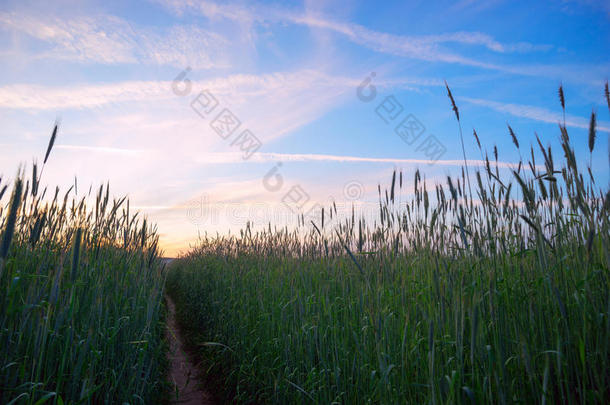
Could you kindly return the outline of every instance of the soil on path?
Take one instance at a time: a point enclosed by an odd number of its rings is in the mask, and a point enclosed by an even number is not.
[[[175,310],[175,305],[169,297],[166,297],[168,313],[167,314],[167,338],[170,346],[168,356],[170,364],[170,369],[169,378],[172,385],[171,404],[192,405],[214,405],[211,395],[201,388],[197,369],[185,349],[184,344],[184,340],[177,325]]]

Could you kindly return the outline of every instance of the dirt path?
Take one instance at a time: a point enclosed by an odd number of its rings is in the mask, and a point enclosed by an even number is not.
[[[177,326],[175,311],[175,305],[169,297],[166,297],[168,310],[167,317],[167,336],[170,346],[168,356],[170,363],[170,370],[169,377],[173,387],[171,398],[171,404],[192,405],[213,405],[214,403],[209,394],[199,386],[198,370],[193,363],[184,348],[184,341]]]

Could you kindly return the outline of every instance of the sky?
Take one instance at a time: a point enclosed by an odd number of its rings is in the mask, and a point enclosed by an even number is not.
[[[157,225],[164,254],[174,257],[194,245],[201,234],[237,234],[249,220],[255,227],[294,225],[298,213],[313,215],[333,200],[344,215],[352,208],[376,210],[377,185],[388,186],[394,169],[403,170],[407,191],[418,168],[430,184],[442,183],[448,174],[456,175],[464,162],[458,128],[444,84],[449,83],[459,110],[467,158],[474,167],[480,165],[481,155],[472,133],[475,128],[485,152],[497,147],[503,176],[536,143],[535,133],[560,156],[558,123],[564,119],[556,91],[562,83],[566,98],[566,124],[579,161],[589,164],[600,185],[609,184],[610,118],[602,89],[610,73],[610,2],[593,0],[513,1],[492,0],[430,1],[313,1],[295,2],[162,0],[142,1],[0,1],[0,175],[14,179],[19,165],[42,161],[55,120],[61,121],[58,138],[41,183],[67,190],[77,180],[79,197],[109,181],[113,196],[128,196],[132,205]],[[587,148],[590,112],[597,112],[598,136],[592,156]],[[511,124],[522,148],[515,149],[506,125]]]

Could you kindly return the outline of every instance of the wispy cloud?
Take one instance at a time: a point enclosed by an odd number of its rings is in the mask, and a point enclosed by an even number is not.
[[[129,156],[137,156],[141,155],[147,151],[143,150],[139,150],[119,148],[99,146],[68,145],[64,144],[65,145],[55,145],[55,149],[64,150],[77,151],[98,153],[113,154]]]
[[[156,101],[164,99],[176,98],[171,89],[172,81],[126,81],[103,84],[94,84],[63,86],[45,86],[25,84],[17,84],[0,87],[0,108],[53,110],[90,108],[115,103],[147,101]],[[257,97],[284,94],[317,86],[325,88],[339,87],[352,89],[358,84],[358,80],[345,77],[332,77],[320,72],[305,70],[303,71],[257,75],[238,74],[202,81],[193,81],[193,98],[198,91],[205,89],[220,97],[227,97],[232,103],[239,103]]]
[[[0,13],[0,27],[4,30],[21,32],[35,39],[49,43],[53,47],[40,54],[48,56],[52,55],[59,59],[72,59],[104,63],[135,63],[136,59],[133,50],[137,47],[131,27],[119,18],[109,16],[99,19],[84,17],[74,21],[61,21],[57,18],[37,16],[12,12],[14,13]]]
[[[56,110],[88,108],[97,107],[117,102],[156,100],[171,97],[171,82],[153,81],[132,81],[128,82],[116,82],[107,84],[60,86],[47,86],[24,84],[17,84],[0,87],[0,107],[12,109]]]
[[[498,41],[491,36],[480,32],[462,32],[447,33],[438,35],[429,35],[411,39],[431,45],[443,43],[456,43],[470,45],[478,45],[483,46],[489,50],[501,53],[520,52],[527,52],[548,51],[554,47],[548,44],[535,44],[527,42],[507,43],[502,43]],[[405,39],[409,39],[409,37],[402,37]]]
[[[282,162],[327,162],[350,163],[388,163],[398,165],[431,165],[461,167],[464,165],[464,160],[440,160],[418,159],[384,158],[377,158],[339,155],[321,154],[299,154],[277,153],[265,153],[261,152],[253,155],[247,162],[255,163]],[[210,164],[230,164],[243,162],[242,155],[238,153],[209,153],[200,157],[199,162]],[[516,168],[519,163],[505,162],[499,161],[496,165],[500,168]],[[486,161],[478,160],[468,160],[468,165],[484,165]],[[490,162],[490,164],[495,167],[497,162]]]
[[[509,114],[517,117],[526,118],[542,122],[556,124],[564,121],[561,113],[549,110],[548,109],[534,106],[509,103],[505,103],[477,98],[461,97],[459,99],[474,105],[490,108],[496,111]],[[589,120],[585,118],[566,114],[566,126],[589,129]],[[610,123],[602,121],[597,121],[597,129],[604,131],[610,131]]]
[[[562,10],[567,13],[571,14],[575,13],[573,9],[575,5],[589,7],[594,10],[604,12],[609,19],[610,17],[610,3],[605,0],[562,0]]]
[[[483,57],[466,56],[455,50],[454,44],[475,47],[479,47],[497,54],[547,52],[554,49],[553,45],[521,41],[504,43],[485,33],[474,31],[461,31],[429,35],[400,35],[374,30],[352,22],[344,22],[316,12],[305,12],[294,9],[256,5],[243,5],[230,2],[222,4],[208,1],[196,2],[189,0],[152,0],[163,5],[177,15],[198,14],[212,21],[226,20],[234,22],[244,27],[242,31],[250,32],[253,25],[257,23],[267,27],[271,23],[300,25],[315,29],[325,30],[341,36],[358,45],[376,52],[423,61],[463,65],[504,73],[526,76],[553,78],[568,81],[599,85],[600,81],[599,77],[604,77],[609,67],[607,63],[562,65],[538,63],[533,64],[497,63]]]
[[[306,69],[290,72],[277,72],[259,75],[245,74],[236,74],[192,82],[192,93],[187,99],[191,100],[201,91],[208,90],[215,96],[228,104],[227,107],[239,107],[250,103],[247,109],[259,111],[262,106],[273,107],[266,111],[277,111],[276,119],[285,119],[287,132],[295,128],[293,124],[301,125],[299,115],[303,108],[316,108],[321,111],[333,107],[341,96],[352,93],[362,81],[362,76],[355,77],[331,75],[320,71]],[[58,111],[74,109],[88,109],[128,103],[156,103],[162,101],[176,100],[177,96],[172,91],[172,81],[124,81],[98,84],[69,85],[65,86],[49,86],[26,84],[14,84],[0,87],[0,109],[23,110],[51,110]],[[405,90],[415,90],[424,86],[442,86],[442,80],[412,77],[402,77],[376,81],[378,88],[397,88]],[[173,106],[165,103],[166,109]]]
[[[251,25],[256,22],[276,22],[303,25],[308,27],[328,30],[345,37],[351,41],[375,51],[427,61],[435,61],[460,64],[500,70],[500,66],[466,57],[438,46],[447,43],[455,43],[464,45],[481,46],[489,50],[502,53],[513,52],[526,52],[546,50],[550,49],[551,45],[541,45],[524,42],[504,44],[485,33],[461,31],[436,35],[398,35],[372,30],[359,24],[337,21],[320,14],[298,12],[293,10],[258,6],[243,6],[232,3],[224,4],[209,2],[194,2],[190,0],[157,0],[162,4],[179,15],[189,12],[194,12],[213,20],[226,19],[243,24]]]
[[[31,50],[26,54],[35,59],[55,59],[89,63],[112,64],[130,64],[139,63],[163,65],[184,66],[189,65],[195,68],[211,68],[228,67],[229,63],[224,50],[228,43],[227,39],[216,33],[193,26],[172,26],[165,28],[139,28],[118,17],[106,15],[90,16],[73,16],[61,18],[55,16],[0,12],[0,30],[17,32],[47,44],[46,48]]]
[[[479,12],[496,6],[506,0],[459,0],[454,3],[451,7],[452,10],[458,11]]]

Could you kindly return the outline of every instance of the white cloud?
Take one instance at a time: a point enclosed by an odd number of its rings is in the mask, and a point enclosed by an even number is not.
[[[136,140],[148,143],[157,142],[168,137],[163,134],[179,133],[183,139],[200,138],[205,134],[215,139],[220,139],[209,129],[209,122],[199,117],[190,104],[202,90],[207,89],[219,102],[218,112],[222,108],[229,108],[243,123],[242,127],[250,129],[261,141],[267,141],[284,135],[314,120],[349,97],[354,97],[356,88],[363,79],[344,76],[334,76],[314,70],[302,70],[258,75],[239,74],[199,81],[193,81],[190,96],[178,97],[172,91],[172,81],[129,81],[116,83],[63,86],[48,86],[17,84],[0,87],[0,109],[35,111],[50,111],[83,110],[105,117],[97,124],[104,128],[104,133],[117,139],[119,133],[125,134],[122,142],[128,141],[135,145]],[[375,83],[380,87],[392,86],[408,89],[413,85],[431,86],[442,85],[439,81],[429,79],[403,78]],[[97,136],[91,130],[97,126],[87,123],[82,130],[89,136]]]
[[[177,66],[182,67],[189,65],[195,68],[221,68],[230,66],[225,52],[228,42],[223,36],[194,26],[175,26],[167,28],[139,28],[118,17],[105,15],[91,16],[69,16],[61,18],[55,16],[0,12],[0,29],[22,33],[35,40],[45,43],[49,46],[41,50],[29,51],[28,55],[35,59],[54,59],[103,64],[130,64],[139,63]],[[11,52],[4,51],[7,56]]]
[[[557,124],[564,121],[561,113],[552,111],[544,108],[534,106],[499,102],[483,99],[464,97],[458,99],[472,104],[489,108],[500,112],[509,114],[518,117],[526,118],[547,123]],[[566,114],[566,126],[571,127],[582,128],[589,129],[589,119]],[[597,123],[597,130],[610,131],[610,123],[599,121]]]
[[[245,35],[250,35],[252,26],[256,23],[267,26],[271,23],[300,25],[337,34],[354,43],[377,52],[430,62],[437,62],[475,67],[510,74],[550,78],[599,86],[601,82],[600,77],[605,77],[608,67],[608,63],[570,65],[544,64],[512,64],[488,62],[482,59],[465,56],[444,45],[457,44],[482,47],[493,52],[504,54],[511,53],[544,52],[551,50],[554,46],[547,44],[539,44],[523,41],[504,43],[485,33],[462,31],[430,35],[399,35],[373,30],[359,24],[338,21],[319,13],[307,11],[303,12],[286,8],[245,5],[230,3],[216,3],[207,1],[177,0],[150,0],[160,3],[177,15],[192,13],[206,17],[211,21],[229,20],[238,24]]]
[[[18,31],[36,39],[53,45],[52,49],[46,51],[44,55],[54,57],[58,59],[73,59],[81,61],[90,61],[102,63],[134,63],[136,59],[133,52],[137,45],[133,37],[133,33],[130,26],[125,22],[115,17],[105,17],[101,19],[86,17],[74,20],[62,20],[48,16],[46,18],[29,15],[13,13],[0,13],[0,26],[6,30]]]
[[[63,145],[55,145],[54,148],[68,150],[90,152],[97,153],[114,154],[130,156],[136,157],[141,155],[146,152],[143,150],[139,150],[119,148],[98,146],[94,146],[72,145],[65,144]]]
[[[155,101],[166,99],[176,99],[177,97],[172,91],[172,81],[127,81],[102,84],[94,84],[63,86],[47,86],[23,84],[17,84],[0,87],[0,108],[21,109],[57,110],[91,108],[117,103]],[[356,86],[358,82],[349,78],[331,77],[319,72],[307,70],[295,72],[254,75],[239,74],[202,81],[192,82],[192,91],[188,99],[194,98],[202,89],[207,89],[217,97],[224,97],[231,103],[242,103],[253,98],[275,96],[289,96],[296,91],[304,91],[313,86],[321,88]]]
[[[171,82],[145,81],[124,82],[104,84],[74,86],[47,86],[23,84],[17,84],[0,87],[0,107],[12,109],[49,110],[77,109],[97,107],[116,102],[139,101],[153,100],[173,96],[171,92]]]
[[[256,22],[264,23],[269,22],[288,23],[328,30],[346,37],[353,42],[379,52],[429,61],[436,61],[474,66],[501,70],[500,66],[465,57],[438,47],[445,43],[457,43],[467,45],[482,46],[494,52],[523,52],[545,50],[549,50],[549,45],[538,45],[522,42],[512,44],[502,44],[489,35],[479,32],[457,32],[434,35],[422,35],[418,36],[396,35],[372,30],[358,24],[336,21],[323,15],[310,12],[306,13],[285,9],[267,7],[245,6],[233,4],[221,4],[210,2],[196,2],[189,0],[157,0],[162,4],[177,14],[182,15],[189,11],[197,13],[211,20],[225,19],[234,21],[243,25],[250,26]]]
[[[418,159],[384,158],[378,158],[338,155],[320,154],[298,154],[276,153],[267,153],[261,152],[253,155],[245,162],[256,163],[281,162],[327,162],[350,163],[388,163],[400,165],[432,165],[462,167],[464,164],[464,160],[440,160]],[[201,156],[198,160],[200,163],[215,164],[243,163],[242,155],[238,153],[209,153]],[[519,163],[505,162],[500,162],[497,163],[498,168],[516,168]],[[474,166],[485,165],[485,161],[479,160],[467,160],[468,164]],[[495,167],[496,161],[490,161],[490,165]]]

